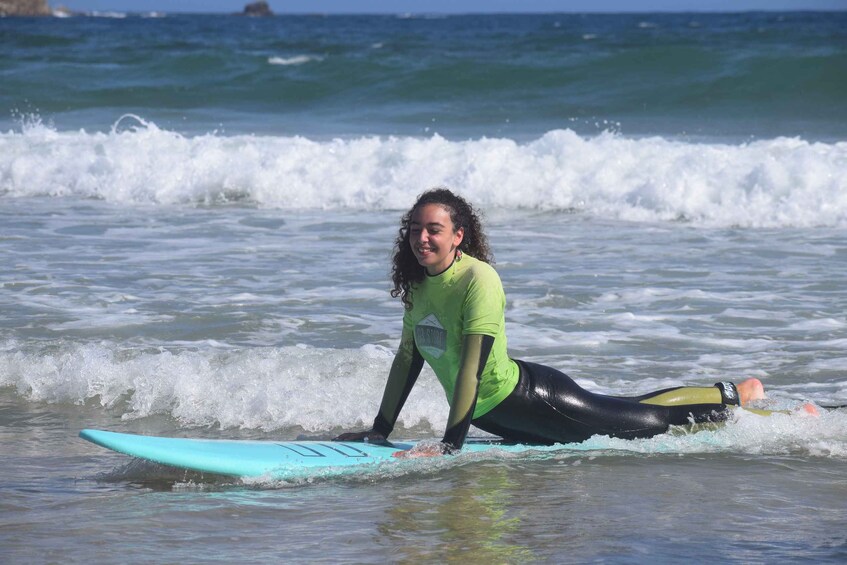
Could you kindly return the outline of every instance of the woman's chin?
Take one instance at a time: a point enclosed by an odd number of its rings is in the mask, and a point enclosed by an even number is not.
[[[432,254],[424,254],[422,255],[416,255],[416,259],[421,266],[427,268],[432,267],[435,261],[433,259]]]

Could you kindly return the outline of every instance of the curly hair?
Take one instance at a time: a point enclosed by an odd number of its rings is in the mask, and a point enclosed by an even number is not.
[[[446,188],[435,188],[422,193],[411,209],[402,216],[398,233],[395,243],[392,270],[392,279],[394,286],[390,296],[401,298],[405,308],[410,309],[412,304],[409,294],[413,284],[421,282],[426,277],[426,268],[419,264],[410,246],[410,223],[413,214],[419,207],[430,204],[437,204],[449,212],[455,234],[459,228],[464,228],[464,235],[458,250],[486,263],[493,264],[493,257],[480,221],[480,214],[464,199]]]

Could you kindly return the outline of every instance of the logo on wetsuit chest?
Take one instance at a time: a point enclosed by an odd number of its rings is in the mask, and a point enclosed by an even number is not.
[[[421,352],[426,353],[436,358],[440,358],[446,350],[447,344],[447,332],[434,314],[430,314],[419,322],[415,328],[415,341],[416,345]]]

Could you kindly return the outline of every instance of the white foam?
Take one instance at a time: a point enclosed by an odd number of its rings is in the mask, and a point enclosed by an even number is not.
[[[847,322],[843,319],[823,318],[800,321],[790,325],[788,329],[808,333],[812,333],[836,331],[841,329],[847,326]]]
[[[272,65],[289,66],[293,66],[302,65],[311,62],[319,62],[323,60],[323,57],[310,55],[296,55],[298,56],[286,57],[280,57],[276,56],[268,58],[268,63]]]
[[[90,17],[95,17],[113,19],[123,19],[127,18],[128,14],[123,12],[111,11],[93,11],[86,14]]]
[[[808,366],[808,370],[813,371],[829,371],[847,373],[847,357],[835,357],[837,358],[823,359],[816,359],[811,361]],[[847,342],[843,345],[847,346]]]
[[[813,456],[842,458],[847,456],[847,413],[823,411],[817,418],[801,412],[779,413],[764,416],[743,410],[736,410],[732,419],[727,424],[711,430],[700,427],[693,427],[694,433],[687,433],[685,428],[673,429],[672,433],[641,440],[623,440],[598,435],[579,445],[580,449],[614,450],[623,452],[654,453],[738,452],[759,455],[799,454]]]
[[[149,348],[142,350],[124,349],[115,344],[103,342],[95,344],[64,344],[55,350],[25,353],[12,343],[5,343],[0,349],[0,387],[12,387],[21,395],[33,401],[68,404],[95,403],[118,412],[125,420],[163,414],[172,417],[184,425],[274,430],[282,428],[295,428],[316,432],[339,428],[350,429],[370,425],[376,413],[393,354],[384,347],[370,345],[357,349],[319,349],[303,345],[278,348],[252,348],[244,350],[210,342],[179,351]],[[427,369],[410,397],[398,425],[408,428],[432,425],[444,427],[447,414],[444,394],[431,372]]]
[[[36,121],[15,132],[0,133],[0,193],[9,196],[50,196],[101,199],[116,203],[201,204],[245,200],[267,207],[300,208],[405,209],[423,189],[442,184],[459,190],[484,209],[576,210],[607,218],[649,222],[686,220],[705,226],[798,227],[847,225],[847,143],[811,143],[798,139],[781,138],[740,145],[696,144],[658,138],[629,139],[610,133],[586,139],[569,130],[556,130],[524,145],[509,139],[448,140],[442,137],[369,137],[316,141],[301,137],[222,136],[210,134],[189,138],[134,117],[121,120],[110,133],[60,132]]]

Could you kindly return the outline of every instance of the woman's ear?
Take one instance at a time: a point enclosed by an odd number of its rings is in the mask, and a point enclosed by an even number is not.
[[[454,234],[454,240],[453,244],[454,248],[458,248],[461,244],[464,238],[464,228],[459,227]]]

